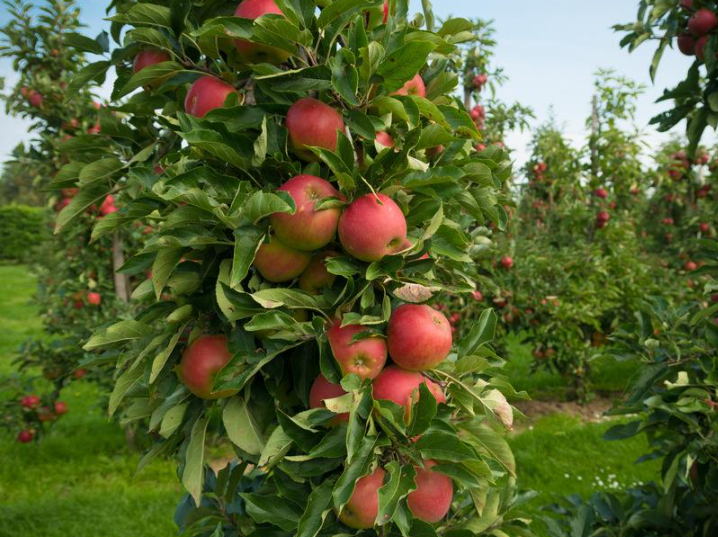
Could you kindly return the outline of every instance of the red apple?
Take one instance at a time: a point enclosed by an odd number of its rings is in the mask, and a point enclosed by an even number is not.
[[[389,353],[394,363],[404,369],[412,371],[423,371],[431,369],[440,363],[448,356],[452,346],[452,335],[450,323],[443,314],[427,305],[406,304],[397,308],[392,312],[388,325],[388,345]]]
[[[169,61],[172,59],[166,51],[154,49],[147,49],[138,53],[133,62],[133,72],[136,73],[150,66]]]
[[[341,244],[348,253],[361,261],[372,262],[381,260],[384,256],[395,254],[405,248],[407,236],[407,223],[401,208],[390,198],[383,194],[368,194],[353,201],[344,211],[339,222],[338,233]]]
[[[114,198],[112,195],[108,195],[103,201],[101,205],[99,210],[100,214],[104,216],[118,211],[114,204]]]
[[[608,212],[604,211],[599,211],[601,212],[597,213],[596,218],[597,222],[608,222],[610,219],[610,215]]]
[[[99,134],[101,131],[101,126],[99,121],[97,121],[92,127],[88,128],[88,134]]]
[[[709,37],[708,36],[704,36],[697,39],[695,43],[695,55],[702,63],[705,59],[705,55],[704,50]],[[669,169],[669,175],[675,180],[680,178],[682,174],[679,170]]]
[[[336,252],[330,251],[325,251],[314,255],[308,267],[301,275],[299,279],[299,287],[306,292],[313,294],[317,294],[323,289],[329,287],[334,283],[337,276],[328,272],[326,265],[326,260],[331,257],[336,257],[340,255]]]
[[[69,409],[67,403],[61,401],[57,401],[54,406],[54,410],[57,415],[63,415],[67,413]]]
[[[488,76],[487,75],[482,73],[483,74],[479,74],[475,75],[472,82],[475,89],[480,90],[481,90],[488,80]]]
[[[390,9],[389,6],[388,0],[384,0],[383,7],[383,24],[385,24],[388,22],[389,14]]]
[[[385,475],[385,472],[380,466],[374,472],[361,478],[357,481],[352,495],[349,501],[343,508],[338,518],[347,526],[354,529],[369,529],[373,527],[378,514],[379,505],[378,498],[378,489],[382,487]]]
[[[695,55],[696,41],[692,35],[686,33],[678,36],[677,39],[677,45],[680,52],[687,56],[691,56]]]
[[[40,397],[36,395],[28,395],[21,398],[20,403],[22,407],[28,409],[32,409],[36,408],[40,405],[41,401]]]
[[[409,494],[407,498],[409,508],[415,517],[425,522],[432,524],[436,523],[443,519],[449,511],[453,497],[453,487],[451,479],[445,475],[431,470],[437,463],[432,460],[428,460],[424,462],[424,468],[415,467],[416,471],[415,483],[417,488]]]
[[[511,269],[514,265],[514,260],[509,256],[503,256],[500,261],[502,266],[506,269]]]
[[[212,393],[212,385],[218,372],[229,363],[232,357],[228,347],[227,337],[223,335],[202,335],[186,348],[182,356],[178,371],[181,379],[190,391],[199,398],[206,399],[216,399],[230,397],[236,394],[238,390],[222,390]]]
[[[479,291],[478,290],[472,292],[472,297],[475,301],[479,302],[483,301],[483,294]]]
[[[684,264],[684,269],[687,271],[695,271],[698,267],[698,266],[695,262],[691,261],[689,261]]]
[[[699,228],[701,232],[705,234],[710,232],[710,224],[703,222],[705,223],[700,223]]]
[[[325,408],[324,401],[327,399],[332,399],[343,396],[347,393],[340,385],[331,383],[321,374],[315,380],[310,390],[309,397],[310,408]],[[348,421],[349,417],[349,413],[343,413],[336,416],[331,423],[336,424],[343,421]]]
[[[692,10],[694,6],[694,0],[681,0],[681,7],[687,10]]]
[[[101,301],[101,296],[99,293],[95,292],[88,292],[87,297],[87,301],[89,305],[97,306],[100,305]]]
[[[381,145],[385,147],[393,148],[395,145],[394,139],[388,134],[385,132],[381,131],[376,133],[376,141]]]
[[[42,106],[44,99],[42,94],[35,90],[29,90],[27,97],[28,101],[30,105],[36,108],[40,108]]]
[[[219,79],[212,76],[203,76],[193,83],[188,92],[185,101],[185,109],[186,113],[200,118],[205,116],[211,110],[222,107],[230,94],[236,93],[235,88],[229,84]]]
[[[292,105],[287,113],[286,122],[290,144],[295,153],[303,160],[311,162],[321,160],[307,147],[318,147],[331,151],[335,151],[337,144],[337,134],[346,130],[341,114],[328,105],[316,99],[307,97],[299,100]]]
[[[603,188],[599,188],[594,191],[594,194],[598,197],[602,199],[606,199],[608,196],[608,192]]]
[[[349,325],[342,327],[338,320],[332,324],[327,333],[328,338],[333,354],[341,369],[344,376],[354,373],[363,379],[373,379],[377,377],[384,367],[387,357],[387,345],[384,339],[377,337],[368,337],[354,341],[354,337],[360,334],[367,333],[368,329],[359,325]]]
[[[246,40],[238,39],[235,43],[240,61],[247,64],[268,63],[276,65],[283,63],[289,58],[291,54],[283,49],[255,43]],[[284,16],[283,13],[273,0],[245,0],[237,6],[234,15],[237,17],[254,20],[266,14],[272,14]]]
[[[411,405],[419,400],[420,394],[419,388],[421,384],[426,384],[432,394],[438,403],[445,403],[446,399],[441,387],[418,372],[408,371],[394,365],[390,365],[383,369],[381,373],[373,380],[373,396],[375,400],[388,400],[405,407],[405,419],[407,423],[411,420]]]
[[[413,78],[405,83],[404,86],[391,95],[416,95],[425,98],[426,96],[426,89],[425,84],[420,74],[417,73]]]
[[[82,368],[78,368],[73,372],[73,376],[77,379],[81,379],[82,378],[86,375],[87,371],[86,369]]]
[[[318,210],[314,209],[318,203],[328,198],[342,198],[341,194],[328,182],[321,178],[310,175],[300,175],[286,181],[278,190],[288,193],[295,202],[296,209],[294,214],[286,213],[274,213],[270,218],[272,228],[280,240],[296,249],[304,251],[313,251],[324,247],[334,239],[342,209],[337,207]]]
[[[704,36],[714,29],[718,24],[718,20],[713,12],[709,9],[703,8],[695,12],[690,18],[688,22],[688,28],[689,32],[698,37]]]
[[[281,283],[290,281],[298,277],[306,270],[310,263],[312,258],[311,253],[294,249],[281,242],[276,236],[272,236],[268,243],[263,243],[256,252],[254,263],[255,268],[258,270],[265,280],[275,283]]]
[[[26,430],[24,430],[19,432],[15,440],[19,443],[29,443],[33,441],[34,435],[32,431]]]

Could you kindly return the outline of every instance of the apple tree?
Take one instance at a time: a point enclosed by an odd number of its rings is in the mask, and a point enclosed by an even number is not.
[[[159,455],[177,456],[180,479],[190,495],[175,516],[180,526],[195,535],[404,535],[531,534],[519,505],[529,497],[516,492],[514,458],[501,432],[512,425],[513,411],[506,398],[518,396],[500,372],[503,361],[491,347],[497,316],[488,308],[470,333],[455,342],[447,319],[433,306],[446,293],[472,293],[477,277],[472,230],[489,222],[501,228],[507,218],[497,196],[512,170],[507,154],[499,147],[474,150],[482,138],[461,98],[460,44],[473,39],[473,23],[464,19],[436,20],[427,1],[423,13],[409,18],[407,1],[370,0],[246,0],[238,5],[218,3],[112,1],[112,36],[119,46],[77,74],[70,91],[103,79],[111,68],[117,73],[109,113],[124,126],[111,132],[102,124],[103,145],[83,141],[76,146],[95,179],[74,181],[81,191],[61,215],[62,229],[109,192],[119,192],[129,202],[94,226],[96,240],[122,229],[153,225],[147,244],[126,262],[123,272],[149,276],[133,289],[133,298],[150,301],[138,314],[102,328],[84,345],[102,361],[117,361],[117,376],[109,413],[122,412],[124,422],[146,420],[157,441],[142,462]],[[211,469],[209,445],[232,446],[236,459],[217,472]]]

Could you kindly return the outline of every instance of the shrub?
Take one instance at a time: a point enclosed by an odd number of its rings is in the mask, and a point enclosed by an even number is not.
[[[35,248],[47,236],[47,230],[45,214],[42,208],[13,204],[11,205],[0,206],[0,260],[19,261],[27,261]]]

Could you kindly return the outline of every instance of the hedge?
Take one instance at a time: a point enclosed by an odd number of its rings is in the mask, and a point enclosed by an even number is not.
[[[0,260],[7,261],[25,261],[47,234],[45,210],[39,207],[12,204],[0,206]]]

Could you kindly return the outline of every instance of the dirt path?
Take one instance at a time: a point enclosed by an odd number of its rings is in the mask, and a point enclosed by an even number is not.
[[[613,398],[596,397],[591,401],[584,405],[574,402],[550,401],[525,401],[515,402],[514,406],[527,416],[527,420],[519,419],[516,425],[520,429],[531,424],[534,421],[544,416],[558,413],[577,417],[583,421],[588,422],[598,422],[607,419],[603,414],[613,406]]]

